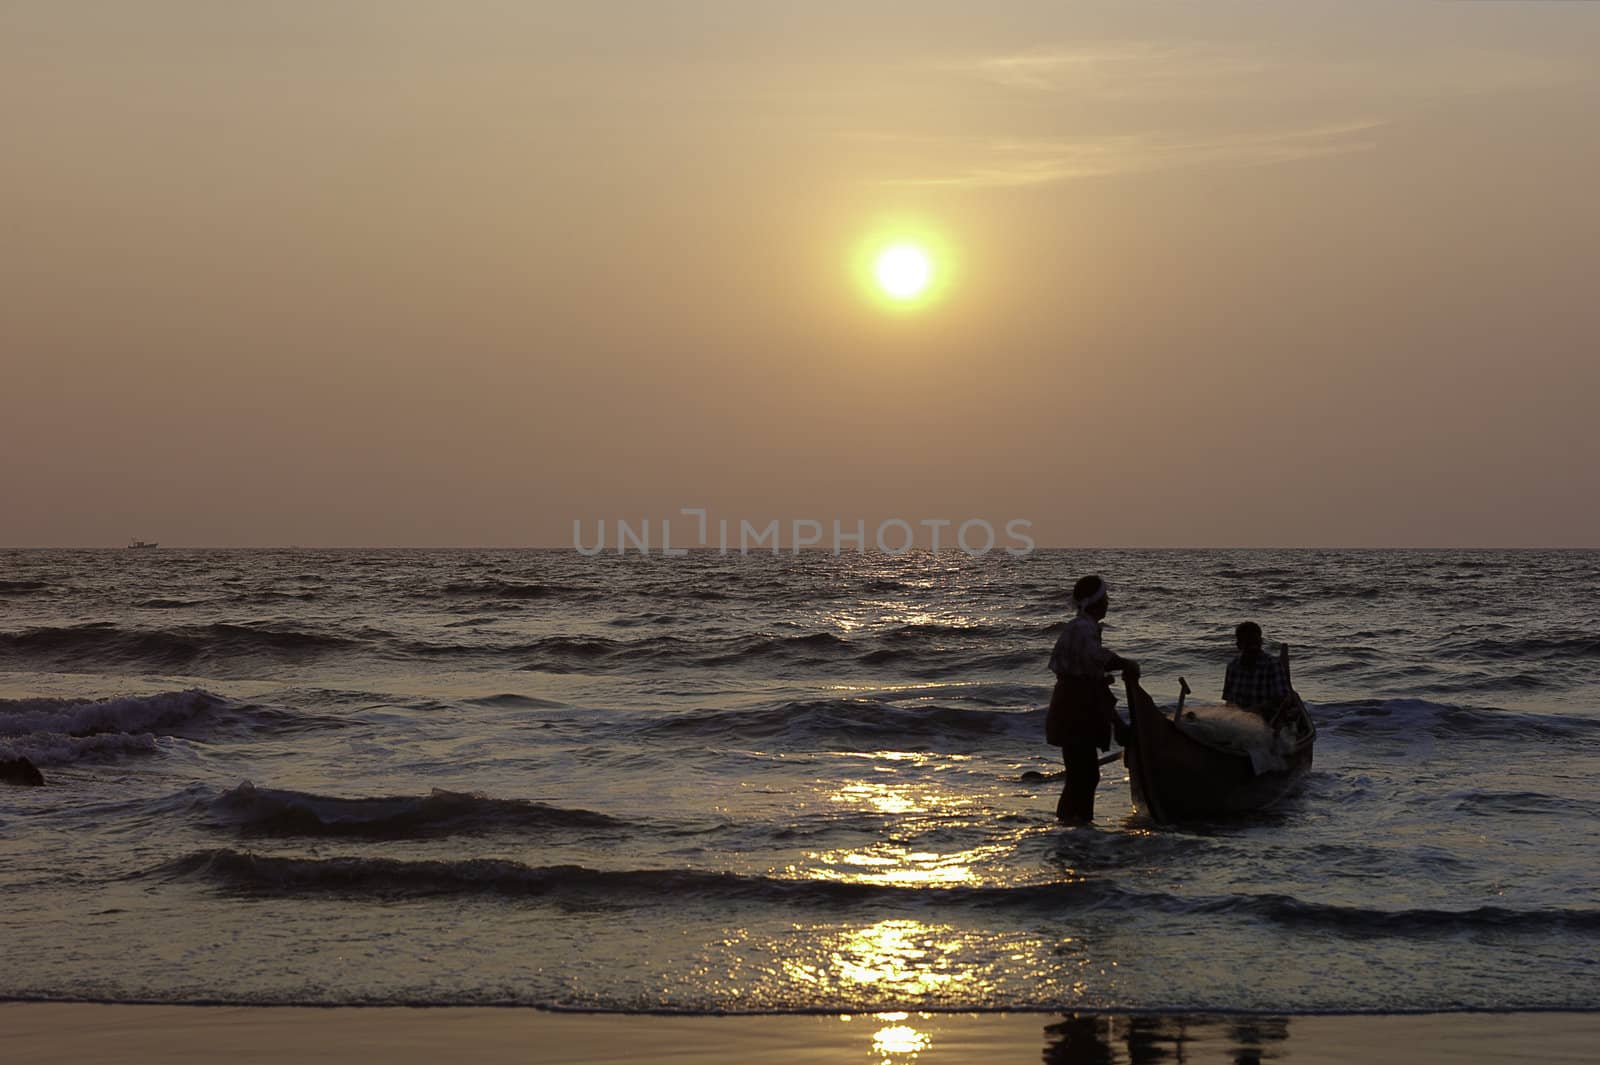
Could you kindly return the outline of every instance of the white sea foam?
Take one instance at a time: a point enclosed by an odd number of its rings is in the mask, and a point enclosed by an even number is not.
[[[75,763],[113,760],[124,755],[154,753],[157,749],[157,739],[152,733],[109,733],[86,736],[74,736],[56,732],[37,732],[25,736],[0,739],[0,758],[27,758],[37,766],[61,766]]]
[[[193,689],[147,696],[131,696],[92,701],[43,698],[12,700],[0,700],[0,737],[21,737],[39,733],[84,737],[110,733],[144,733],[177,726],[207,716],[226,701],[204,690]]]
[[[0,700],[0,757],[24,757],[41,766],[61,766],[81,762],[111,761],[126,755],[149,754],[157,751],[159,735],[206,718],[227,701],[202,690],[189,690],[145,696],[129,696],[90,701],[54,698]]]

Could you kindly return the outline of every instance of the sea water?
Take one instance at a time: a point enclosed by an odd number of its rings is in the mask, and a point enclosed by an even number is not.
[[[0,997],[143,1002],[509,1004],[633,1011],[1115,1010],[1318,1011],[1593,1008],[1600,1003],[1600,620],[1600,554],[1583,552],[1055,551],[1010,555],[583,557],[572,551],[155,551],[0,551],[0,757],[28,756],[48,778],[45,788],[0,787]],[[1134,814],[1121,763],[1106,767],[1093,828],[1063,829],[1053,818],[1056,784],[1023,783],[1022,773],[1059,768],[1042,738],[1049,649],[1068,615],[1072,581],[1093,571],[1113,585],[1105,643],[1140,662],[1157,701],[1175,702],[1179,675],[1213,701],[1241,619],[1292,645],[1294,682],[1319,726],[1314,767],[1302,792],[1277,810],[1231,822],[1161,828]]]

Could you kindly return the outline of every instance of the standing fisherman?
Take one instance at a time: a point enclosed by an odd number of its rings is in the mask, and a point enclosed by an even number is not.
[[[1080,578],[1072,592],[1077,613],[1058,639],[1050,659],[1050,668],[1057,678],[1046,722],[1046,742],[1062,747],[1066,778],[1057,809],[1058,820],[1072,824],[1092,823],[1095,793],[1100,777],[1098,752],[1109,749],[1113,733],[1121,746],[1126,744],[1128,726],[1119,717],[1108,671],[1122,671],[1125,677],[1137,680],[1140,671],[1137,663],[1105,649],[1101,643],[1102,624],[1109,608],[1108,585],[1098,574]]]

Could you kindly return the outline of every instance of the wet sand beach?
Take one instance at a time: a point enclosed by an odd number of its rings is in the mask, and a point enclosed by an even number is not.
[[[557,1065],[619,1061],[727,1063],[878,1062],[886,1065],[978,1062],[1068,1065],[1183,1061],[1191,1064],[1275,1061],[1309,1065],[1356,1063],[1513,1062],[1591,1062],[1600,1043],[1600,1013],[1553,1013],[1281,1016],[1253,1015],[940,1014],[697,1016],[562,1013],[519,1008],[272,1008],[13,1003],[0,1006],[0,1020],[9,1059],[40,1065],[153,1065],[227,1061],[235,1065],[341,1062],[364,1058],[404,1065],[456,1060],[488,1064],[532,1061]]]

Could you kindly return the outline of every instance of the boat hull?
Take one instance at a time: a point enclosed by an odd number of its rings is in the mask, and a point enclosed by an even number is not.
[[[1297,789],[1311,768],[1316,729],[1306,714],[1304,734],[1285,754],[1287,768],[1256,774],[1247,756],[1215,749],[1182,732],[1137,685],[1128,685],[1134,735],[1124,753],[1134,805],[1140,812],[1160,823],[1210,820],[1267,810]],[[1302,704],[1294,712],[1305,715]]]

